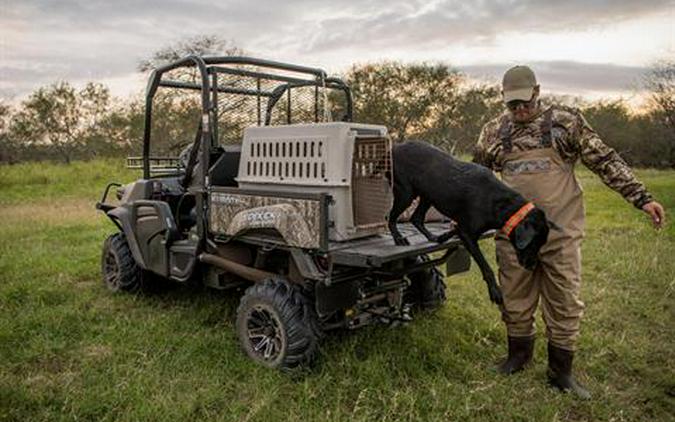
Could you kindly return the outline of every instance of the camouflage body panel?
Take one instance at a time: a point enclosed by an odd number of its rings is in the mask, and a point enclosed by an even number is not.
[[[652,200],[644,185],[636,179],[631,169],[615,150],[605,144],[577,109],[561,106],[552,106],[552,127],[551,134],[552,148],[567,162],[573,165],[580,159],[583,164],[600,177],[605,184],[620,194],[628,201],[638,208]],[[542,109],[532,121],[525,123],[511,122],[508,110],[483,126],[475,151],[473,161],[500,173],[504,168],[504,152],[499,133],[502,122],[506,120],[510,122],[510,134],[513,152],[542,148],[541,140],[544,115],[546,110]]]
[[[234,236],[251,229],[276,229],[282,237],[286,245],[296,247],[311,249],[321,249],[325,236],[322,230],[322,201],[313,199],[300,199],[238,193],[222,192],[213,192],[210,196],[209,228],[212,233]]]

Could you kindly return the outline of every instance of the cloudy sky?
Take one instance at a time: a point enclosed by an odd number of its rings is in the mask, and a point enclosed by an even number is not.
[[[390,59],[408,61],[443,61],[479,80],[497,81],[505,69],[516,64],[530,64],[537,72],[543,91],[597,98],[602,97],[635,97],[641,73],[656,60],[675,57],[675,0],[590,0],[548,1],[482,0],[470,2],[459,0],[416,1],[374,0],[351,1],[193,0],[136,1],[132,0],[0,0],[0,99],[18,100],[39,86],[59,80],[80,84],[90,80],[106,83],[117,96],[138,92],[144,88],[143,78],[136,71],[137,63],[159,49],[185,38],[203,34],[216,34],[260,57],[326,68],[331,74],[343,71],[355,63]]]

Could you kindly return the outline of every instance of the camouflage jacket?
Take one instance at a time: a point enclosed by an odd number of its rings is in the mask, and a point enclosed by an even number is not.
[[[578,110],[561,106],[552,106],[552,128],[551,132],[552,146],[565,161],[573,164],[580,158],[583,164],[600,177],[605,184],[620,194],[638,208],[653,200],[644,185],[637,180],[630,168],[614,149],[606,145],[589,125]],[[482,129],[475,149],[473,161],[498,172],[502,170],[504,155],[499,132],[503,119],[508,118],[509,114],[507,110],[504,114],[486,123]],[[526,123],[512,123],[511,132],[512,152],[528,150],[542,147],[540,142],[545,111],[543,108],[536,118]]]

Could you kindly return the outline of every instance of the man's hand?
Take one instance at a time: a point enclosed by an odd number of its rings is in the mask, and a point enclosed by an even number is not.
[[[653,224],[655,228],[659,229],[664,226],[665,220],[665,212],[663,206],[659,203],[655,201],[652,201],[642,206],[642,210],[650,216],[652,220]]]

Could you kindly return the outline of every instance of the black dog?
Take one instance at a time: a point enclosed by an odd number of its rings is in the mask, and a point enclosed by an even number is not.
[[[393,147],[394,203],[390,212],[388,225],[396,244],[403,245],[407,243],[398,230],[396,224],[398,218],[403,211],[407,209],[415,198],[419,197],[419,203],[409,221],[431,241],[444,242],[457,233],[465,247],[477,263],[488,286],[490,300],[495,303],[502,304],[502,296],[494,276],[478,245],[478,240],[482,234],[491,229],[506,229],[517,254],[519,264],[528,269],[533,269],[538,262],[537,253],[547,239],[551,222],[547,221],[544,211],[534,206],[519,194],[497,179],[490,170],[476,164],[459,161],[437,148],[425,142],[410,141]],[[456,228],[439,236],[432,235],[424,226],[425,215],[431,206],[457,223]]]

